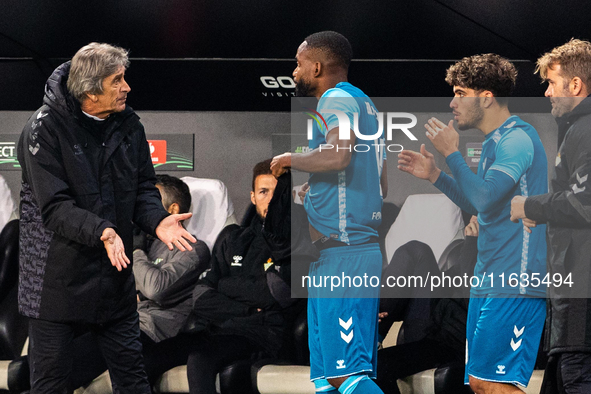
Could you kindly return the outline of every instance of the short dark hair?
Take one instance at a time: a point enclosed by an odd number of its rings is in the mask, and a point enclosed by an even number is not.
[[[506,106],[508,102],[508,98],[514,90],[517,76],[517,71],[512,63],[506,59],[496,54],[488,53],[464,58],[447,69],[446,82],[451,86],[458,86],[479,91],[486,90],[491,91],[499,103]]]
[[[305,40],[309,48],[318,49],[327,53],[329,57],[335,60],[337,64],[345,69],[348,69],[350,63],[353,55],[352,48],[348,39],[341,34],[334,31],[321,31],[307,36]]]
[[[185,213],[189,212],[191,204],[191,196],[189,188],[185,182],[178,178],[164,174],[160,174],[156,176],[157,180],[156,184],[161,186],[162,190],[162,199],[164,207],[168,207],[174,203],[179,204],[179,213]]]
[[[263,175],[272,175],[272,172],[270,167],[272,159],[268,159],[263,161],[256,164],[253,169],[252,187],[252,191],[256,190],[255,189],[255,181],[258,176]]]

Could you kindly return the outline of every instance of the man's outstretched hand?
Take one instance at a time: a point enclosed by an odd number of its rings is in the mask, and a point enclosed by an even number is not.
[[[104,246],[107,252],[109,260],[110,260],[112,265],[119,271],[127,267],[130,262],[125,253],[124,245],[122,240],[113,228],[106,228],[103,232],[100,240],[104,242]]]
[[[192,235],[185,230],[181,223],[182,221],[191,217],[192,213],[186,213],[182,214],[174,214],[169,216],[162,220],[155,230],[156,234],[161,241],[168,246],[169,250],[173,250],[176,246],[180,251],[193,250],[189,242],[193,243],[198,242]]]
[[[421,153],[409,150],[404,150],[398,154],[398,169],[408,173],[418,178],[428,180],[433,183],[437,180],[441,172],[441,170],[436,166],[433,154],[427,151],[423,143],[420,148],[420,152]]]

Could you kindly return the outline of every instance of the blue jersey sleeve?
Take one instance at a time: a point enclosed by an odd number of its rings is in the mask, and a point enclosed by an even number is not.
[[[442,171],[436,182],[433,185],[441,191],[451,200],[458,206],[463,210],[473,215],[477,215],[478,212],[474,206],[470,202],[463,193],[454,179],[446,174]]]
[[[531,139],[523,130],[517,129],[507,134],[500,139],[496,149],[496,158],[489,170],[495,170],[504,173],[512,178],[515,183],[519,181],[521,177],[531,165],[533,161],[534,149]]]
[[[324,118],[327,124],[328,129],[326,131],[323,126],[320,131],[325,137],[330,130],[339,127],[338,115],[326,111],[336,110],[342,112],[347,115],[349,122],[349,129],[352,129],[354,124],[354,114],[357,113],[358,115],[360,110],[356,100],[348,93],[341,89],[334,88],[327,91],[321,98],[318,103],[317,110]]]
[[[464,160],[460,152],[456,151],[447,157],[446,162],[451,169],[458,186],[462,193],[478,213],[485,212],[502,200],[511,189],[517,182],[512,177],[501,171],[488,171],[483,179],[473,173]],[[467,212],[473,213],[472,210]],[[447,195],[453,200],[451,196]]]

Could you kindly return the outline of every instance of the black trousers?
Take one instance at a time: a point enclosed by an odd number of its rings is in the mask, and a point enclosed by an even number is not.
[[[163,373],[177,366],[186,364],[189,355],[198,341],[199,335],[180,334],[175,337],[156,343],[148,336],[144,332],[140,332],[140,340],[142,347],[144,368],[150,385],[154,384]],[[91,333],[86,333],[74,339],[74,363],[71,381],[71,388],[75,389],[88,384],[107,369],[107,365],[96,336]]]
[[[71,392],[74,388],[70,380],[73,369],[74,351],[73,341],[75,334],[80,328],[80,324],[70,323],[59,323],[36,319],[30,319],[29,330],[29,360],[31,380],[31,394],[65,394]],[[138,314],[134,312],[125,318],[105,324],[93,325],[89,327],[103,356],[111,377],[114,394],[150,394],[151,390],[144,369],[142,354],[142,348],[139,338],[140,333]]]
[[[544,378],[541,391],[542,394],[582,394],[591,393],[591,354],[578,352],[567,352],[556,354],[551,356],[546,367]]]
[[[253,344],[244,337],[232,335],[202,335],[194,348],[187,361],[187,372],[190,391],[190,394],[216,394],[215,383],[217,373],[224,367],[233,362],[250,358],[262,350],[259,346]]]
[[[377,376],[376,383],[382,390],[386,394],[400,394],[397,384],[397,379],[406,377],[422,371],[438,367],[453,361],[458,361],[463,362],[463,360],[457,358],[456,353],[444,347],[439,342],[426,338],[418,341],[389,347],[378,351]],[[463,382],[463,376],[459,376],[457,386],[462,388]]]

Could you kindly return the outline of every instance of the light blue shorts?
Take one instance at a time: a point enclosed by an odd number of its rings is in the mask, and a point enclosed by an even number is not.
[[[381,253],[376,243],[356,246],[346,246],[327,249],[321,251],[320,259],[311,266],[309,275],[319,278],[335,275],[342,279],[343,275],[352,278],[351,287],[347,286],[337,289],[336,293],[325,288],[315,288],[309,287],[308,314],[311,380],[336,378],[362,373],[375,378],[377,361],[377,338],[379,299],[380,286],[355,286],[361,282],[353,277],[361,277],[365,274],[368,278],[381,275],[382,260]]]
[[[543,330],[546,313],[546,300],[541,298],[521,298],[471,298],[468,311],[467,330],[465,384],[469,383],[469,376],[486,381],[504,383],[522,386],[527,386],[533,371]]]

